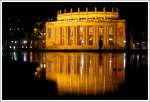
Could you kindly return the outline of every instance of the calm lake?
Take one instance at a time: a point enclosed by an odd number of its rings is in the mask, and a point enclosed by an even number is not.
[[[55,99],[59,100],[60,99],[88,99],[109,100],[116,99],[114,100],[129,99],[148,99],[148,55],[141,53],[115,53],[109,52],[105,53],[101,52],[102,53],[92,52],[31,52],[19,51],[17,52],[3,52],[2,69],[2,89],[3,99],[41,99],[45,100]]]

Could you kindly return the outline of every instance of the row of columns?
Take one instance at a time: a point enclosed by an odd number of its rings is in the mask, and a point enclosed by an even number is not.
[[[110,26],[109,25],[105,26],[71,26],[71,27],[67,26],[63,27],[55,27],[55,29],[51,28],[55,31],[51,34],[55,35],[53,36],[54,38],[55,43],[56,41],[56,45],[61,46],[67,46],[65,47],[69,46],[76,47],[80,46],[84,47],[93,46],[98,47],[98,45],[100,34],[99,28],[102,27],[103,31],[102,32],[102,36],[103,46],[107,47],[108,45],[109,47],[109,27],[112,27],[113,31],[112,32],[112,38],[114,45],[115,48],[117,44],[117,26],[118,25],[114,24]],[[89,37],[88,39],[89,33],[89,27],[92,27],[93,31],[92,37],[93,43],[92,45],[89,45]],[[84,36],[81,38],[84,40],[84,44],[79,45],[79,41],[80,37],[79,35],[80,35]],[[80,27],[83,27],[84,30],[82,34],[80,34]],[[69,41],[72,36],[72,44],[69,45],[68,39]],[[68,38],[69,35],[67,34],[70,34],[70,38]],[[68,27],[69,27],[69,28],[70,30],[68,31]],[[73,31],[72,33],[71,29],[73,29]]]

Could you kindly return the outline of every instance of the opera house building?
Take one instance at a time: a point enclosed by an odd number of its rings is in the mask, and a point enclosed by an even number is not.
[[[89,11],[87,7],[85,11],[80,11],[80,8],[78,8],[78,11],[74,12],[73,13],[73,9],[72,9],[68,11],[65,9],[62,13],[61,9],[57,14],[57,20],[55,21],[46,22],[46,49],[99,49],[100,47],[100,43],[99,43],[101,40],[101,48],[104,49],[124,49],[126,44],[126,31],[125,33],[126,27],[126,21],[124,20],[119,19],[119,13],[118,8],[112,8],[112,10],[110,11],[106,11],[105,6],[100,12],[95,6],[95,10],[91,11]]]

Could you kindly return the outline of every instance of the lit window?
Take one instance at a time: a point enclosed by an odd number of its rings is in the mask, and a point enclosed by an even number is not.
[[[82,37],[80,37],[79,41],[79,45],[83,45],[84,43],[84,41]]]
[[[112,35],[113,33],[113,28],[111,27],[109,27],[109,35]]]
[[[84,40],[83,36],[84,32],[84,27],[83,26],[79,26],[77,27],[78,31],[77,29],[78,35],[77,34],[78,38],[78,45],[83,45],[84,44]]]
[[[103,33],[103,29],[104,31],[103,27],[99,27],[99,33],[102,37]]]
[[[93,43],[93,39],[94,38],[90,37],[88,43],[89,41],[89,45],[92,45]]]
[[[109,38],[109,41],[112,41],[112,38]]]
[[[91,26],[89,27],[88,38],[88,45],[92,45],[93,43],[93,32],[94,34],[93,27]]]
[[[110,48],[113,48],[114,47],[113,38],[111,37],[107,40],[109,40],[109,44]]]
[[[93,27],[89,27],[89,35],[92,35],[93,33]]]
[[[80,27],[80,32],[83,33],[83,27]]]
[[[84,44],[84,40],[81,40],[81,44]]]
[[[123,27],[120,27],[119,30],[119,37],[122,37],[123,35]]]

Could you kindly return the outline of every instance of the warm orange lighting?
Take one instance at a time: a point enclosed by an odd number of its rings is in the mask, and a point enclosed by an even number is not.
[[[57,21],[47,22],[46,23],[46,48],[49,49],[74,49],[99,49],[99,45],[100,35],[102,35],[101,38],[103,44],[102,48],[109,49],[113,48],[116,49],[124,49],[125,47],[125,43],[123,42],[126,38],[125,39],[126,33],[125,35],[126,25],[126,21],[124,20],[120,20],[119,17],[118,7],[115,12],[113,7],[111,12],[106,11],[105,7],[104,6],[103,11],[98,11],[96,6],[94,11],[88,11],[88,8],[86,8],[86,11],[82,12],[81,12],[79,7],[77,12],[72,12],[72,8],[71,7],[71,11],[67,13],[65,8],[64,13],[62,13],[60,12],[57,16]],[[80,39],[81,37],[84,41],[84,46],[80,43]],[[112,40],[111,41],[111,45],[109,41],[110,36],[114,39]],[[89,39],[93,38],[92,39],[92,40]],[[90,40],[90,44],[89,42]]]
[[[125,78],[124,61],[124,57],[126,57],[122,54],[106,54],[100,55],[96,53],[48,53],[46,55],[46,79],[55,81],[57,84],[58,94],[70,93],[79,94],[84,94],[88,95],[93,94],[103,94],[107,92],[116,92],[120,84],[124,83]]]
[[[34,28],[34,31],[37,32],[37,28]]]

